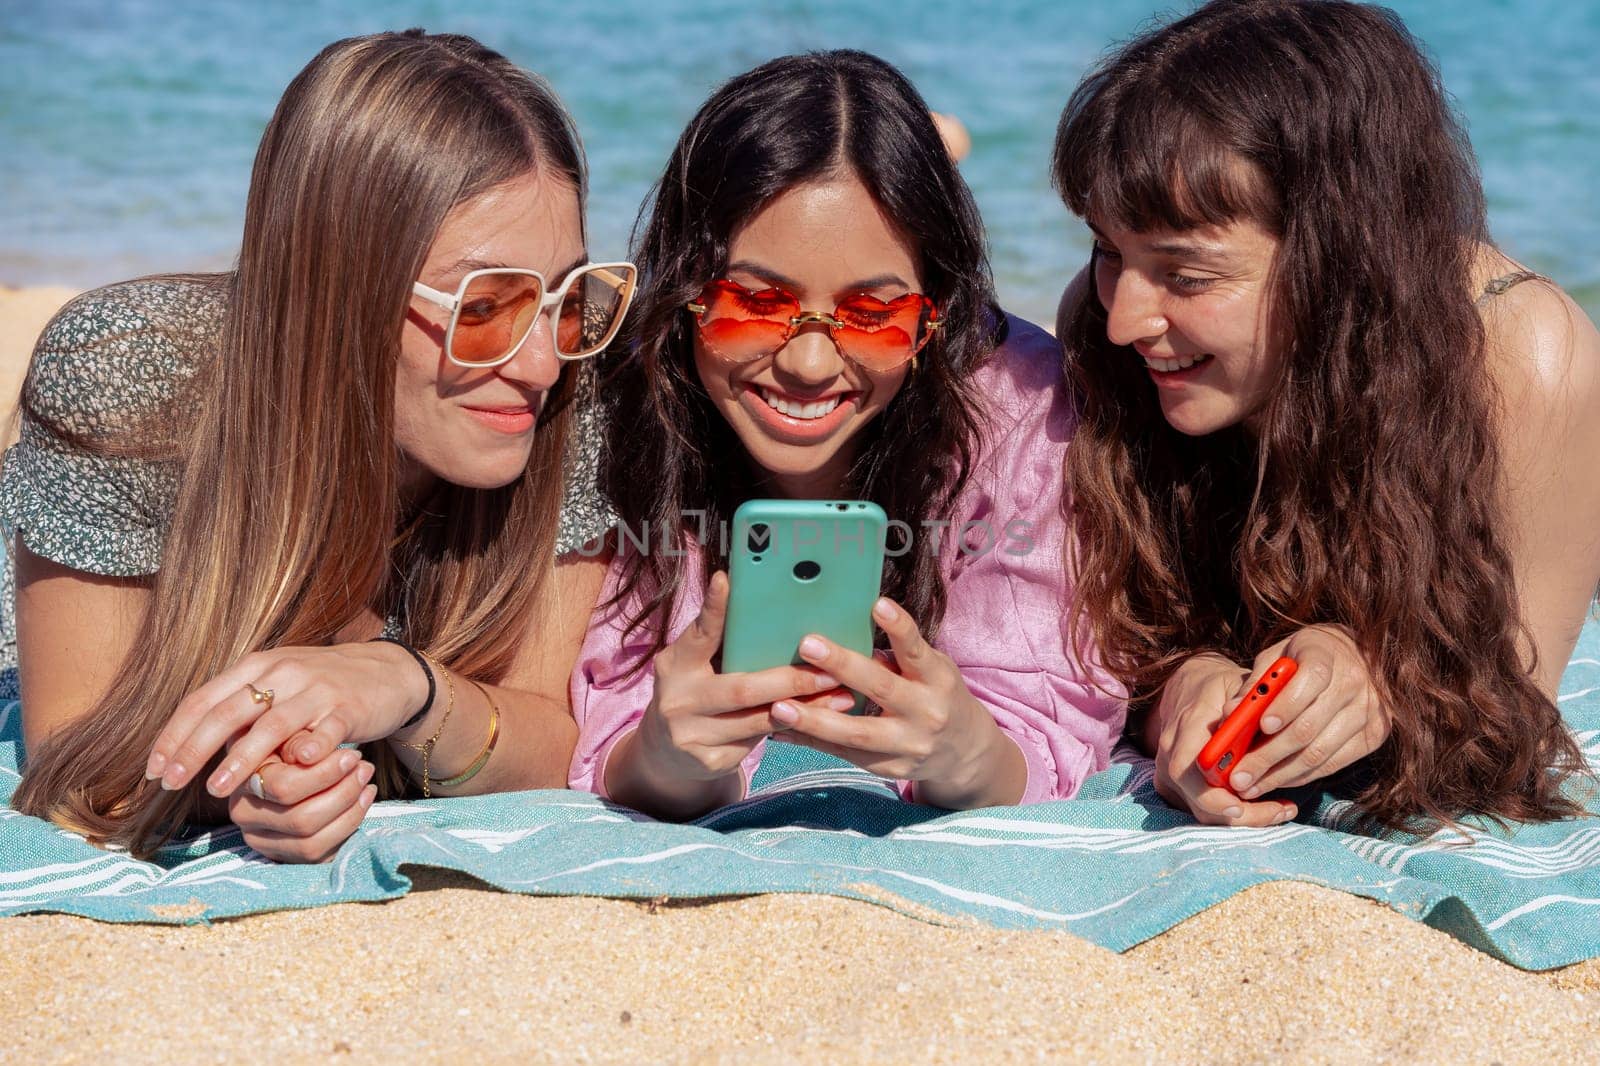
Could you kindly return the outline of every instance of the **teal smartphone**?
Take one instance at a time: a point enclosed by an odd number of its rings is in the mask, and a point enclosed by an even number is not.
[[[750,500],[739,507],[733,517],[729,549],[730,596],[723,641],[721,670],[725,673],[755,671],[779,666],[804,664],[797,647],[806,634],[817,633],[866,656],[873,650],[872,607],[880,593],[884,557],[886,516],[875,503],[850,500]],[[858,693],[852,714],[862,711],[865,699]]]

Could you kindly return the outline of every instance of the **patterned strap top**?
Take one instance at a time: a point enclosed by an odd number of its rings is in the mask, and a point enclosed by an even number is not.
[[[70,438],[76,436],[95,443],[115,438],[120,428],[167,407],[183,395],[226,313],[226,291],[219,279],[167,277],[120,283],[81,295],[59,312],[37,340],[24,389],[19,442],[7,451],[0,467],[0,532],[9,544],[14,534],[34,553],[69,568],[91,574],[130,577],[151,575],[160,568],[166,536],[183,473],[180,461],[138,459],[101,453]],[[594,395],[592,377],[584,375],[564,465],[562,506],[556,552],[573,551],[607,530],[615,518],[597,483],[604,440],[603,408]],[[4,670],[16,664],[14,576],[9,554],[0,563],[0,699],[6,695]]]
[[[1482,293],[1475,302],[1478,306],[1493,298],[1501,295],[1513,287],[1524,282],[1532,280],[1549,280],[1536,272],[1520,270],[1494,278],[1486,284]]]

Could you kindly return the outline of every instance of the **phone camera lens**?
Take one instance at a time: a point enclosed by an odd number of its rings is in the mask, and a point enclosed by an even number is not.
[[[803,560],[794,566],[793,571],[796,578],[802,581],[812,581],[821,573],[821,566],[813,560]]]
[[[1264,683],[1258,686],[1257,689],[1258,694],[1263,695],[1267,695],[1269,691],[1269,686]]]

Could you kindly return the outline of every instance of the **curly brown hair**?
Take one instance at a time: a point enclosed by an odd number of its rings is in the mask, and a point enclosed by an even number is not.
[[[1562,783],[1585,764],[1555,705],[1531,678],[1532,643],[1522,625],[1509,550],[1498,530],[1500,469],[1484,328],[1472,302],[1472,271],[1488,236],[1484,198],[1472,153],[1430,60],[1391,10],[1332,0],[1218,0],[1126,43],[1086,77],[1065,107],[1054,148],[1053,182],[1072,212],[1098,223],[1143,233],[1253,220],[1280,239],[1269,288],[1269,322],[1282,355],[1281,375],[1252,432],[1240,426],[1195,439],[1168,426],[1139,361],[1107,339],[1105,310],[1092,294],[1062,313],[1069,374],[1083,401],[1067,471],[1079,583],[1071,618],[1078,632],[1093,632],[1110,666],[1140,698],[1151,699],[1184,659],[1209,649],[1241,662],[1310,623],[1340,623],[1352,632],[1394,721],[1391,735],[1354,784],[1369,824],[1421,830],[1474,812],[1500,819],[1546,820],[1578,812]]]

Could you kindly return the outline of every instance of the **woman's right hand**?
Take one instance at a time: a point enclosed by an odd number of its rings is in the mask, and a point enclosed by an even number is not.
[[[241,829],[244,841],[263,856],[281,863],[318,863],[328,861],[358,828],[376,796],[377,786],[370,783],[376,767],[362,759],[359,750],[340,748],[312,765],[302,766],[273,757],[258,769],[262,796],[258,796],[247,786],[227,797],[229,819]]]
[[[838,681],[811,667],[784,666],[750,673],[719,674],[712,665],[722,641],[729,591],[727,575],[718,571],[710,581],[700,614],[687,630],[655,656],[653,696],[634,734],[623,739],[608,761],[606,791],[617,800],[651,813],[659,811],[673,817],[690,817],[738,797],[734,792],[741,791],[740,765],[763,738],[786,727],[771,718],[771,704],[785,700],[849,709],[854,698],[838,690]]]
[[[1198,754],[1247,687],[1251,677],[1247,669],[1219,655],[1207,653],[1189,658],[1173,674],[1164,687],[1155,712],[1160,731],[1155,754],[1155,787],[1164,800],[1174,807],[1187,810],[1202,824],[1265,827],[1287,821],[1297,813],[1293,803],[1268,799],[1245,801],[1229,790],[1207,784],[1197,764]]]
[[[426,697],[426,677],[406,651],[390,643],[372,642],[316,647],[283,647],[249,654],[181,701],[152,748],[145,774],[169,790],[185,787],[224,747],[229,752],[205,783],[212,797],[228,797],[242,789],[252,773],[277,752],[290,761],[309,766],[336,752],[339,744],[383,739],[399,729]],[[274,694],[272,699],[254,699],[253,691]]]

